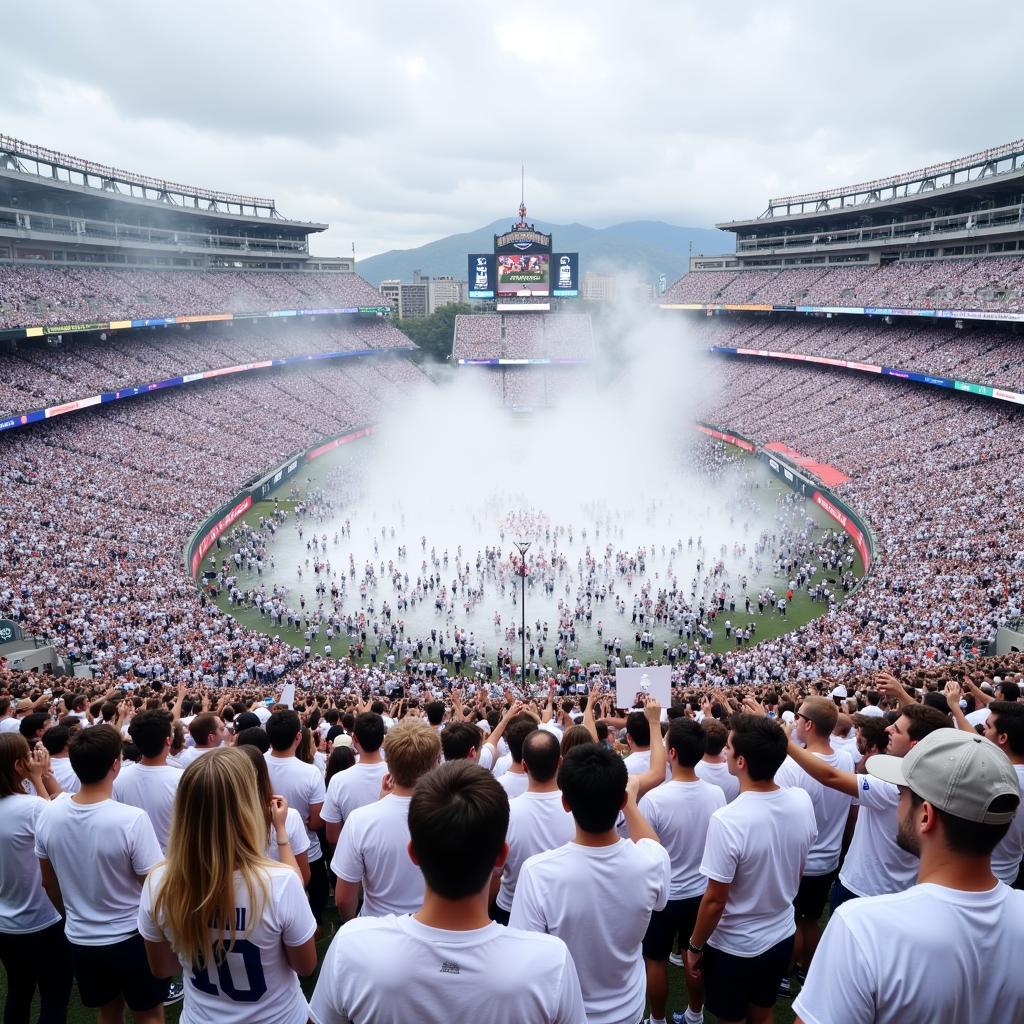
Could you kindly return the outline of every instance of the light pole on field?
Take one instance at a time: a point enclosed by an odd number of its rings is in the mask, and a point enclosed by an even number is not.
[[[521,637],[522,645],[521,668],[521,684],[524,694],[526,686],[525,639],[525,587],[527,572],[526,554],[531,542],[520,540],[514,543],[520,555],[520,563],[518,569],[521,578],[522,628]]]

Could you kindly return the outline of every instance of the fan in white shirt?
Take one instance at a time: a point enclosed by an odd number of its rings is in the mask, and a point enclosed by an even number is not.
[[[385,736],[383,717],[370,711],[357,716],[353,725],[352,746],[359,759],[353,766],[337,773],[330,780],[321,812],[321,819],[325,824],[326,838],[331,845],[336,844],[344,823],[355,810],[380,799],[381,782],[388,769],[380,753]]]
[[[788,969],[796,929],[793,902],[816,830],[813,807],[807,794],[800,789],[782,790],[773,781],[786,756],[787,737],[780,725],[761,714],[735,714],[726,751],[730,770],[740,779],[740,796],[711,816],[701,870],[709,881],[686,952],[687,979],[704,980],[707,1006],[720,1021],[770,1020],[780,981]]]
[[[918,884],[904,892],[848,901],[832,916],[794,1009],[802,1024],[905,1024],[920,1021],[1021,1021],[1024,998],[1024,973],[1020,972],[1018,952],[1024,942],[1024,894],[1000,883],[990,869],[991,852],[1007,832],[1020,806],[1020,783],[1011,763],[991,742],[965,731],[936,730],[916,744],[903,758],[876,754],[867,765],[875,779],[900,789],[898,842],[920,861]]]
[[[80,788],[80,783],[71,765],[68,750],[71,734],[70,730],[64,726],[57,725],[52,727],[45,732],[41,739],[42,744],[50,755],[50,769],[58,782],[62,791],[70,795],[76,793]]]
[[[529,857],[518,875],[509,926],[556,935],[566,941],[577,967],[589,1024],[636,1024],[644,1010],[645,976],[640,946],[654,910],[666,907],[671,881],[669,856],[635,804],[640,779],[629,776],[621,758],[599,744],[585,744],[569,750],[557,775],[564,803],[575,819],[575,838],[564,846]],[[631,839],[621,840],[614,823],[622,810]]]
[[[502,873],[494,878],[495,910],[492,915],[499,923],[507,925],[519,872],[524,862],[534,854],[560,847],[571,840],[575,833],[574,819],[563,805],[555,776],[561,763],[560,748],[557,740],[549,731],[534,729],[522,744],[522,757],[529,783],[527,792],[511,800],[507,841],[509,850]]]
[[[700,762],[693,767],[697,777],[719,787],[722,791],[727,802],[734,800],[739,794],[739,780],[730,772],[723,752],[728,739],[728,729],[716,719],[706,716],[701,723],[707,738],[707,752]]]
[[[714,812],[726,804],[725,795],[719,787],[698,778],[694,770],[706,750],[707,735],[702,726],[689,719],[679,718],[671,723],[666,739],[672,776],[669,782],[654,789],[639,801],[639,810],[655,830],[670,856],[672,878],[668,904],[664,909],[654,911],[642,944],[647,974],[647,994],[653,1022],[664,1020],[668,993],[668,959],[677,938],[683,946],[691,936],[707,881],[699,870],[710,820]],[[702,1020],[703,988],[699,981],[688,984],[688,1004],[683,1016],[689,1024],[697,1024]]]
[[[522,712],[509,723],[504,735],[509,749],[508,764],[505,770],[499,773],[497,764],[495,768],[495,774],[510,800],[526,792],[528,785],[528,780],[522,760],[523,745],[527,736],[539,727],[536,717],[529,712]]]
[[[157,709],[142,712],[134,717],[129,726],[129,735],[142,756],[139,763],[124,765],[114,782],[113,795],[115,800],[144,810],[150,819],[162,851],[166,852],[169,836],[173,805],[182,770],[167,763],[173,732],[173,721],[169,712]]]
[[[266,817],[252,761],[244,751],[229,748],[206,755],[183,772],[176,803],[171,845],[166,860],[148,878],[138,914],[138,928],[145,941],[148,960],[154,971],[167,974],[182,968],[185,980],[184,1019],[246,1024],[257,1021],[304,1024],[309,1012],[297,976],[310,974],[316,967],[315,924],[295,864],[279,864],[265,857]],[[282,814],[274,822],[279,845],[288,845]]]
[[[323,964],[310,1005],[310,1017],[318,1024],[350,1024],[354,1021],[372,1021],[376,1024],[409,1024],[485,1019],[491,1024],[587,1024],[578,979],[570,953],[561,939],[503,927],[487,920],[488,884],[493,871],[501,869],[507,848],[504,841],[508,818],[508,797],[489,773],[471,762],[462,760],[440,766],[420,779],[409,806],[407,854],[422,872],[423,902],[413,916],[362,917],[344,924],[334,939]],[[401,965],[402,984],[395,985],[395,964]]]
[[[410,913],[420,905],[423,897],[422,878],[406,854],[409,838],[407,818],[410,798],[417,780],[437,765],[440,754],[440,742],[437,732],[420,719],[406,717],[388,733],[385,742],[388,772],[383,784],[388,793],[382,800],[355,810],[345,823],[331,865],[336,876],[335,899],[343,923],[355,916],[360,884],[363,889],[363,903],[360,913],[362,917]]]
[[[1024,790],[1024,704],[998,700],[989,705],[991,712],[984,725],[984,735],[1004,752],[1013,765]],[[1017,814],[1005,837],[997,844],[992,854],[992,871],[1002,881],[1017,888],[1022,888],[1022,856],[1024,852],[1024,814]]]
[[[185,748],[177,757],[178,764],[184,769],[198,757],[220,747],[227,741],[228,731],[222,719],[212,712],[204,712],[195,716],[187,727],[195,746]]]

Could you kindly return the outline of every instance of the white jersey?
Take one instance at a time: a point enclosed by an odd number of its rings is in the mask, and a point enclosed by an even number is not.
[[[341,928],[327,952],[310,1005],[310,1018],[317,1024],[435,1024],[526,1024],[587,1024],[576,969],[564,942],[554,936],[531,933],[494,924],[470,931],[448,931],[424,926],[411,916],[354,919]],[[401,965],[401,984],[396,984],[395,965]]]
[[[707,942],[716,949],[739,957],[756,957],[796,932],[793,904],[809,850],[817,834],[813,807],[807,794],[801,789],[780,789],[769,792],[746,791],[712,815],[700,870],[709,879],[730,884],[727,902],[718,925]]]
[[[37,932],[58,922],[60,917],[42,886],[39,867],[34,844],[38,821],[50,802],[34,795],[16,794],[0,799],[0,934],[24,934]]]
[[[71,943],[88,946],[110,945],[129,938],[135,933],[142,879],[161,859],[163,855],[148,816],[144,811],[112,800],[80,805],[68,797],[50,802],[38,819],[35,846],[37,858],[50,861],[60,886],[66,911],[65,933]]]
[[[502,787],[506,792],[510,801],[528,791],[529,780],[528,775],[524,772],[521,773],[517,772],[507,771],[499,776],[497,780]]]
[[[424,891],[423,876],[408,854],[409,833],[408,812],[411,797],[389,794],[380,801],[355,810],[347,821],[338,842],[330,867],[337,877],[351,883],[363,882],[363,902],[359,916],[377,916],[412,913],[422,906]]]
[[[902,891],[915,884],[920,866],[920,859],[897,846],[899,790],[895,785],[866,775],[858,777],[858,814],[850,846],[839,874],[840,883],[857,896],[871,896]]]
[[[588,1024],[636,1024],[644,1010],[646,980],[641,945],[652,911],[664,909],[669,895],[672,868],[664,847],[648,838],[635,843],[623,839],[609,846],[587,847],[574,843],[529,857],[520,872],[510,917],[510,927],[557,935],[566,942],[578,970]]]
[[[843,837],[853,799],[845,793],[822,785],[801,768],[792,758],[788,756],[775,776],[775,783],[783,788],[798,788],[804,790],[811,799],[814,810],[817,829],[817,836],[808,853],[804,874],[810,876],[830,875],[838,867]],[[852,773],[854,765],[852,757],[845,750],[835,750],[829,755],[814,755],[839,771]]]
[[[148,766],[141,764],[125,764],[114,781],[112,797],[119,802],[142,809],[148,814],[162,851],[166,852],[170,830],[174,801],[182,771],[174,766]]]
[[[296,974],[287,962],[284,946],[297,947],[311,939],[317,927],[301,882],[291,867],[266,868],[268,886],[267,901],[255,920],[242,874],[235,872],[235,920],[239,938],[221,963],[196,966],[181,957],[186,995],[181,1020],[186,1024],[215,1021],[219,1024],[253,1024],[258,1021],[270,1024],[306,1024],[309,1009]],[[166,868],[161,865],[147,878],[138,912],[138,931],[145,940],[173,942],[162,921],[154,917],[153,904]]]
[[[727,802],[732,802],[739,794],[739,780],[729,772],[728,766],[725,762],[711,763],[702,760],[695,765],[694,770],[696,775],[701,779],[717,786],[723,791]]]
[[[500,890],[496,898],[497,906],[507,912],[511,911],[516,883],[523,863],[534,854],[560,847],[569,842],[575,834],[575,823],[571,814],[564,809],[560,790],[549,792],[526,792],[510,801],[509,824],[506,839],[510,850],[502,872]]]
[[[314,765],[305,763],[295,757],[274,757],[269,750],[265,755],[273,793],[285,797],[289,806],[295,809],[304,822],[308,820],[311,806],[324,804],[326,793],[324,776]],[[306,827],[309,842],[308,859],[311,864],[321,858],[322,853],[316,833]]]
[[[726,803],[725,796],[720,788],[702,780],[687,782],[673,780],[647,793],[639,802],[639,810],[654,829],[669,855],[672,867],[672,878],[669,900],[688,899],[703,895],[708,881],[699,871],[711,815]]]
[[[1019,966],[1019,950],[1024,947],[1024,894],[1001,883],[986,892],[966,892],[926,882],[899,893],[848,901],[829,921],[803,987],[794,1004],[794,1010],[806,1024],[906,1024],[946,1021],[1018,1023],[1024,1022],[1024,975]]]
[[[69,757],[51,757],[51,769],[63,792],[72,796],[80,790],[81,784],[71,765]]]
[[[321,815],[324,821],[335,823],[344,823],[355,809],[380,800],[381,781],[387,772],[387,765],[382,761],[378,763],[368,763],[359,762],[345,770],[336,773],[331,779],[328,785]]]
[[[1022,853],[1024,855],[1024,813],[1017,813],[1014,818],[1006,835],[992,852],[991,863],[993,874],[1002,881],[1012,886],[1021,868]],[[1024,793],[1024,765],[1016,764],[1015,768],[1022,793]]]

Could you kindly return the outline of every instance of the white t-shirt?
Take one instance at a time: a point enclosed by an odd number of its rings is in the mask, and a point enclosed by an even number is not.
[[[11,715],[10,717],[0,719],[0,733],[17,732],[20,730],[20,719]]]
[[[506,838],[510,850],[501,877],[501,886],[496,899],[497,905],[507,912],[511,910],[516,883],[523,863],[534,854],[558,848],[569,842],[575,834],[575,824],[571,814],[563,808],[561,792],[557,790],[550,792],[526,792],[510,801],[509,825]]]
[[[63,792],[72,796],[80,790],[81,784],[71,765],[69,757],[51,757],[51,769]]]
[[[284,946],[297,947],[309,940],[317,928],[300,880],[290,867],[266,868],[268,886],[267,901],[258,920],[252,921],[246,886],[240,872],[235,875],[235,905],[236,925],[241,925],[235,945],[220,964],[197,968],[180,956],[186,993],[181,1019],[184,1024],[216,1021],[220,1024],[248,1024],[254,1020],[285,1024],[306,1024],[309,1010],[297,976],[287,962]],[[159,866],[146,880],[138,913],[138,929],[143,938],[154,942],[171,939],[163,924],[153,916],[153,904],[166,868]]]
[[[741,957],[755,957],[795,933],[794,901],[808,853],[817,834],[811,798],[801,789],[781,789],[770,792],[741,792],[737,799],[714,813],[709,825],[705,850],[700,870],[708,879],[731,884],[721,920],[708,941],[716,949]]]
[[[829,874],[838,868],[844,831],[853,799],[845,793],[822,785],[801,768],[792,758],[788,756],[775,776],[775,783],[783,788],[798,788],[806,791],[813,805],[817,830],[817,836],[808,853],[804,873],[809,876],[819,876]],[[814,754],[837,770],[853,773],[853,758],[845,750],[835,750],[829,755]]]
[[[495,763],[492,772],[496,778],[500,779],[509,769],[514,761],[510,753],[506,753],[501,755]],[[504,746],[504,740],[501,740],[499,747]]]
[[[902,891],[915,884],[920,866],[920,860],[897,845],[899,792],[897,786],[863,774],[858,777],[858,798],[859,810],[851,842],[839,876],[841,884],[858,896],[871,896]]]
[[[297,811],[293,808],[289,807],[286,814],[285,829],[293,855],[298,856],[309,851],[309,840],[304,824]],[[267,858],[281,861],[276,829],[271,827],[269,831],[269,840],[265,851]]]
[[[378,801],[358,809],[348,818],[339,839],[330,868],[339,878],[352,883],[363,881],[363,902],[359,916],[370,917],[411,913],[419,909],[423,902],[424,890],[423,876],[408,854],[409,833],[408,812],[411,797],[391,794]]]
[[[637,843],[621,839],[611,846],[585,847],[573,842],[529,858],[520,871],[510,918],[510,927],[556,935],[566,942],[578,970],[588,1024],[636,1024],[644,1010],[646,983],[641,944],[653,910],[665,909],[671,882],[671,863],[663,846],[646,838]]]
[[[1012,886],[1020,869],[1022,857],[1024,853],[1024,813],[1018,812],[1015,816],[1006,835],[993,851],[991,861],[993,874],[1002,881]],[[1016,764],[1015,768],[1022,793],[1024,793],[1024,765]]]
[[[470,931],[449,931],[426,927],[410,916],[358,919],[348,922],[336,935],[326,955],[310,1005],[310,1017],[317,1024],[406,1024],[437,1021],[456,1022],[485,1021],[490,1024],[587,1024],[576,970],[565,944],[555,936],[540,935],[494,924]],[[400,966],[400,984],[396,984],[396,965]]]
[[[37,932],[56,923],[61,919],[42,886],[39,867],[34,845],[38,821],[50,802],[34,795],[15,794],[0,799],[0,934],[23,934]]]
[[[695,765],[694,770],[696,775],[701,779],[717,786],[723,791],[727,802],[732,802],[739,794],[739,780],[729,772],[728,766],[725,762],[711,763],[702,760]]]
[[[174,800],[182,773],[181,769],[169,765],[161,766],[148,766],[141,764],[125,764],[114,781],[113,794],[115,800],[144,810],[149,816],[162,851],[166,852],[170,831]]]
[[[850,901],[842,905],[828,924],[803,987],[794,1004],[794,1010],[806,1024],[906,1024],[943,1021],[1024,1022],[1024,972],[1020,971],[1019,952],[1024,946],[1024,894],[1001,883],[985,892],[965,892],[926,882],[899,893]]]
[[[353,811],[361,807],[377,801],[380,797],[381,780],[387,772],[387,765],[383,761],[378,763],[368,763],[358,762],[349,768],[335,774],[328,785],[321,814],[322,820],[334,823],[345,822]]]
[[[323,775],[314,765],[303,762],[296,757],[274,757],[269,750],[265,755],[273,793],[285,797],[290,807],[295,809],[304,822],[308,820],[311,806],[325,803],[326,789]],[[316,833],[307,827],[307,836],[309,840],[308,859],[311,864],[321,858],[322,853]]]
[[[135,933],[142,884],[140,880],[163,856],[149,817],[143,810],[110,799],[92,804],[79,804],[69,797],[50,802],[38,819],[35,845],[36,857],[50,861],[60,886],[66,911],[65,933],[70,942],[86,946],[110,945],[128,939]]]
[[[222,744],[211,747],[187,746],[176,756],[177,763],[182,769],[186,768],[194,761],[200,757],[215,750],[222,749]]]
[[[706,878],[701,874],[700,869],[710,819],[714,812],[726,804],[725,795],[719,787],[705,781],[689,782],[673,780],[647,793],[639,802],[639,809],[657,833],[669,856],[673,868],[669,900],[682,900],[702,895],[706,888]]]
[[[509,771],[506,772],[496,779],[506,792],[510,801],[528,791],[529,778],[525,771],[521,773]]]

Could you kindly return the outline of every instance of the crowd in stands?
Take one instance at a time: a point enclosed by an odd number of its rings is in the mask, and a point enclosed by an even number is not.
[[[994,256],[931,260],[903,260],[883,265],[705,271],[690,272],[670,287],[660,298],[661,303],[815,305],[906,308],[941,308],[1018,312],[1024,309],[1024,258]]]
[[[540,358],[589,360],[593,358],[594,346],[591,320],[588,314],[559,313],[555,314],[519,313],[515,314],[461,314],[456,317],[452,358],[456,362],[461,359]]]
[[[0,352],[0,416],[20,412],[194,372],[227,367],[249,362],[311,354],[369,349],[412,349],[410,340],[386,320],[346,317],[299,324],[282,321],[259,325],[237,323],[168,327],[114,334],[103,340],[95,333],[67,334],[59,346],[35,339],[19,342],[17,350]]]
[[[828,320],[810,317],[754,316],[736,314],[688,320],[687,336],[703,345],[798,353],[904,369],[1024,392],[1024,362],[1019,358],[1024,341],[1016,328],[968,324],[963,330],[946,323],[916,323],[902,320],[890,326],[856,317]]]
[[[52,326],[228,312],[248,313],[266,310],[340,308],[389,305],[366,280],[352,273],[248,271],[123,270],[106,268],[66,267],[0,263],[0,330],[25,326]]]

